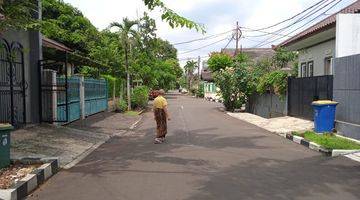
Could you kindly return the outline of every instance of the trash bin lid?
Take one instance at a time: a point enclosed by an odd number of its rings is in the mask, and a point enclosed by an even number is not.
[[[328,100],[317,100],[319,101],[314,101],[313,100],[312,105],[319,105],[317,106],[326,105],[337,105],[338,103],[339,102]]]
[[[13,128],[14,127],[10,124],[6,123],[7,124],[0,123],[0,131],[5,130],[12,130]]]

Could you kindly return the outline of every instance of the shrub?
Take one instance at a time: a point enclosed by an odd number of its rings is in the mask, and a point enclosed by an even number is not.
[[[134,87],[131,99],[132,107],[135,108],[146,108],[148,103],[149,93],[149,89],[145,86],[140,86],[135,88]]]
[[[116,78],[110,75],[101,75],[101,77],[105,79],[107,81],[108,85],[108,97],[111,98],[113,97],[114,88],[113,88],[115,83],[115,96],[118,97],[122,91],[120,90],[122,90],[121,86],[123,82],[123,80],[119,78]]]
[[[117,109],[121,112],[125,112],[127,109],[127,102],[125,100],[121,99],[120,99],[118,103],[118,108]]]
[[[283,71],[278,70],[266,74],[261,77],[258,84],[256,89],[258,93],[262,94],[266,92],[267,91],[269,91],[278,95],[285,95],[287,88],[287,73]]]
[[[204,83],[203,82],[199,84],[199,87],[196,94],[197,97],[204,98]]]
[[[196,95],[198,90],[197,88],[191,88],[190,91],[191,95]]]
[[[223,98],[223,103],[227,111],[233,111],[242,107],[242,105],[246,103],[249,95],[252,93],[253,88],[251,80],[251,76],[247,69],[245,64],[241,64],[233,68],[228,68],[215,73],[214,79],[217,85],[220,89],[222,98]]]

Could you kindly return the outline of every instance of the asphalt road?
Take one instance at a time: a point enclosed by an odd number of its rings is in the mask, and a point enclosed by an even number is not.
[[[234,119],[219,110],[221,106],[215,103],[178,95],[172,95],[168,97],[172,119],[169,124],[169,133],[166,144],[153,144],[153,138],[155,134],[155,125],[151,113],[147,113],[143,121],[136,131],[124,137],[114,137],[70,170],[63,170],[52,178],[28,199],[43,199],[49,200],[56,199],[97,200],[103,199],[140,200],[163,200],[184,199],[188,200],[255,199],[333,199],[337,200],[360,199],[360,164],[343,157],[329,158],[245,122]]]

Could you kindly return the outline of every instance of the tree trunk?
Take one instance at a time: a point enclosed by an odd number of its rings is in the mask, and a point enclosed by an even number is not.
[[[131,110],[131,99],[130,84],[130,78],[129,69],[128,54],[127,45],[124,46],[126,46],[125,51],[125,63],[126,67],[127,79],[127,96],[128,110]]]
[[[113,86],[113,95],[112,99],[113,98],[114,107],[115,111],[117,109],[116,96],[116,81],[114,81]]]

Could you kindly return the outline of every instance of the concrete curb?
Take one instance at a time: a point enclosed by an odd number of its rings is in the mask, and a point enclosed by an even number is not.
[[[62,167],[64,169],[69,169],[73,167],[86,157],[94,151],[103,144],[107,142],[111,137],[109,136],[108,138],[97,143],[93,145],[88,149],[84,152],[79,155],[73,160],[69,163]]]
[[[285,137],[286,138],[298,144],[300,144],[308,148],[322,153],[327,156],[336,157],[336,156],[345,155],[357,152],[360,152],[360,150],[348,150],[334,149],[332,150],[323,148],[323,147],[313,142],[310,142],[306,140],[302,137],[298,136],[294,136],[291,134],[286,134]],[[278,134],[280,136],[284,137],[283,133],[282,135]]]
[[[142,120],[143,119],[143,115],[141,115],[140,119],[135,122],[135,123],[131,125],[129,129],[132,130],[134,130],[137,126]]]
[[[12,187],[4,190],[0,190],[0,199],[5,200],[18,200],[23,199],[33,191],[40,185],[42,184],[51,177],[59,171],[59,158],[24,158],[22,159],[18,159],[12,160],[13,163],[32,164],[42,164],[41,166],[33,171],[25,177],[23,178]]]

